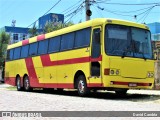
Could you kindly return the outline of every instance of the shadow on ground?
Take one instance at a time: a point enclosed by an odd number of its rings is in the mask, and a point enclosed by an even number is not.
[[[85,98],[103,99],[106,100],[122,100],[126,101],[139,102],[147,102],[152,101],[159,100],[159,104],[160,102],[160,95],[156,95],[146,94],[148,93],[144,94],[140,93],[141,90],[139,90],[139,94],[135,93],[128,93],[124,96],[120,96],[116,94],[113,92],[106,91],[102,92],[92,92],[87,96]],[[62,91],[51,89],[44,90],[40,89],[36,89],[31,92],[33,93],[46,94],[61,95],[66,96],[79,97],[78,93],[77,91],[67,90]],[[16,87],[5,87],[9,90],[16,91]]]
[[[155,95],[141,94],[136,94],[138,93],[134,94],[128,93],[124,96],[120,96],[114,93],[115,92],[110,92],[106,91],[104,92],[92,92],[87,96],[85,98],[103,99],[110,100],[122,100],[126,101],[139,102],[147,102],[156,100],[160,100],[160,96],[159,95]],[[39,90],[35,90],[31,92],[46,94],[50,94],[59,95],[68,96],[79,97],[77,91],[59,91],[55,90],[47,91]]]

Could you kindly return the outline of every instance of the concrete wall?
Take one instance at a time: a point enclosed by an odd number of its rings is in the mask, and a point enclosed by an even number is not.
[[[155,63],[155,78],[154,89],[156,89],[160,90],[160,60],[157,60]]]

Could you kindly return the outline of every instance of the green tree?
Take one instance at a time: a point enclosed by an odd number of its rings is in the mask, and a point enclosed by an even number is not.
[[[3,80],[4,76],[4,65],[6,64],[4,64],[6,56],[6,50],[10,39],[10,35],[9,35],[3,31],[1,32],[0,33],[0,80]]]
[[[48,33],[54,31],[55,29],[55,27],[53,23],[51,22],[47,22],[45,25],[44,29],[44,33]]]
[[[74,23],[73,22],[63,23],[54,24],[53,22],[47,22],[44,28],[44,33],[47,33],[57,30],[67,27],[72,26],[70,25],[74,25]]]
[[[30,28],[29,31],[30,37],[33,37],[38,35],[38,31],[36,25],[33,25],[33,28]]]
[[[3,30],[0,34],[0,68],[1,70],[4,66],[4,62],[6,57],[6,50],[10,39],[10,35],[9,35],[5,32]]]

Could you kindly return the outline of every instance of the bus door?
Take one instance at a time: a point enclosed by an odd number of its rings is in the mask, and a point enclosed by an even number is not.
[[[89,80],[90,80],[90,87],[96,87],[100,86],[98,87],[102,86],[101,71],[102,64],[101,63],[102,59],[101,50],[101,45],[102,39],[101,41],[102,36],[101,27],[96,27],[92,29],[92,41],[91,50],[90,57],[91,55],[90,62],[90,76],[91,76]]]

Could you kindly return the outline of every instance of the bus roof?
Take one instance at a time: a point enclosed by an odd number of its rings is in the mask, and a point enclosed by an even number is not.
[[[14,44],[8,45],[8,48],[6,49],[10,49],[25,45],[38,41],[46,39],[57,36],[65,34],[71,32],[86,28],[91,27],[92,27],[105,24],[116,24],[121,25],[132,26],[144,29],[149,29],[146,25],[142,24],[139,24],[134,22],[123,20],[108,18],[97,18],[92,20],[91,20],[77,24],[71,26],[58,30],[48,33],[39,35],[31,38],[29,38],[25,40],[18,42]]]

